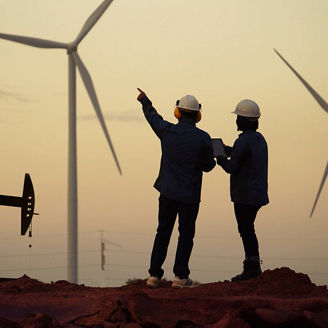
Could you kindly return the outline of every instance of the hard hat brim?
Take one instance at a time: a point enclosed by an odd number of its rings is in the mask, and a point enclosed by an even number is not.
[[[236,111],[230,112],[236,115],[242,116],[245,117],[254,118],[258,118],[262,115],[261,114],[257,115],[247,115],[243,113],[244,114],[242,114],[235,110]]]

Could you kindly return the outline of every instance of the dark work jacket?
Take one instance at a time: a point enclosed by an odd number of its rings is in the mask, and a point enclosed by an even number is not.
[[[228,155],[231,155],[230,160],[222,157],[218,158],[218,163],[226,172],[231,174],[230,179],[230,192],[232,202],[244,204],[248,205],[261,206],[265,205],[269,203],[268,194],[268,153],[267,144],[261,133],[251,130],[247,130],[239,135],[232,148],[230,147],[225,147],[225,150]]]
[[[212,147],[212,143],[209,134],[197,128],[194,120],[187,118],[181,118],[177,124],[173,124],[164,120],[157,112],[148,98],[145,97],[140,100],[143,106],[143,111],[146,119],[155,133],[159,138],[161,142],[162,155],[159,175],[155,182],[154,187],[164,196],[168,198],[186,203],[195,203],[200,202],[202,179],[202,171],[208,172],[213,169],[215,164]]]

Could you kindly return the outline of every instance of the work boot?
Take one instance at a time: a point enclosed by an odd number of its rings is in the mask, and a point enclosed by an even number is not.
[[[160,278],[159,278],[155,276],[151,276],[147,279],[146,284],[147,286],[151,288],[155,288],[159,287],[160,283]]]
[[[177,276],[176,275],[173,281],[172,286],[174,288],[195,288],[200,286],[201,285],[200,283],[189,278],[183,279],[181,279]]]
[[[259,259],[253,260],[249,259],[245,259],[243,262],[243,267],[244,265],[243,271],[241,274],[237,275],[230,280],[233,282],[234,282],[246,280],[253,278],[260,275],[262,273],[260,265],[261,261]]]

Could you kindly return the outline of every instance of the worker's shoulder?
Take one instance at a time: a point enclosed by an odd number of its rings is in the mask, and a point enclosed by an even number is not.
[[[195,125],[195,130],[198,134],[204,138],[211,139],[211,138],[208,132],[205,131],[201,129],[196,126]]]
[[[251,130],[250,131],[246,131],[240,134],[238,139],[240,140],[255,139],[265,139],[263,135],[260,132]]]
[[[256,131],[247,131],[239,135],[239,138],[235,141],[240,145],[238,146],[247,145],[253,146],[258,145],[258,146],[261,145],[265,146],[267,145],[266,141],[264,137],[260,132]]]
[[[254,132],[251,136],[251,138],[264,142],[266,142],[265,138],[260,132],[256,131],[254,131]]]

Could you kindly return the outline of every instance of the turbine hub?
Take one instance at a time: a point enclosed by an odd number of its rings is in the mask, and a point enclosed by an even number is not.
[[[77,44],[73,43],[69,43],[67,47],[67,54],[70,54],[77,51]]]

